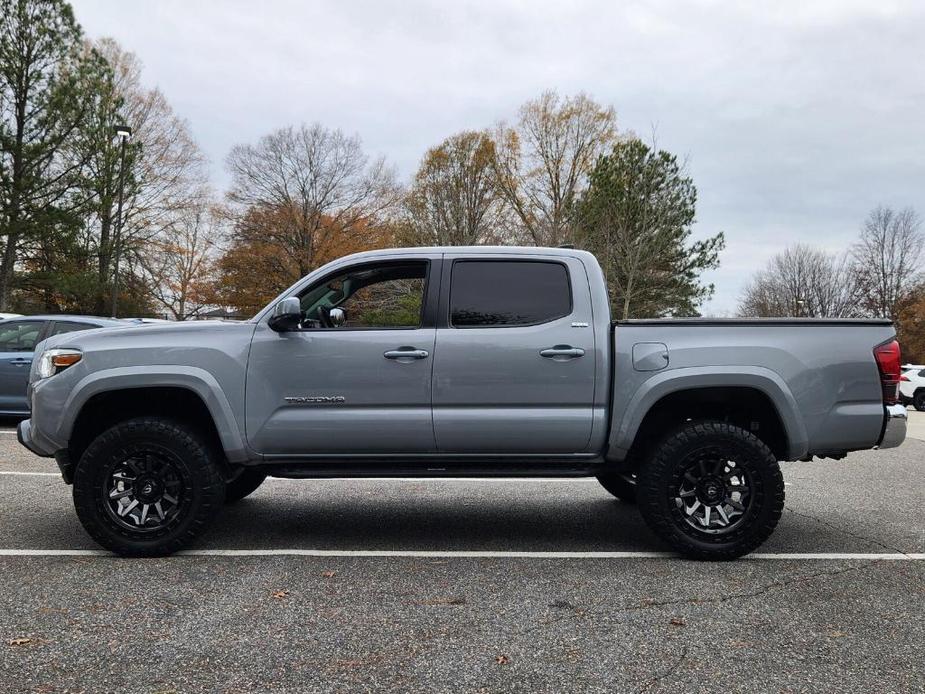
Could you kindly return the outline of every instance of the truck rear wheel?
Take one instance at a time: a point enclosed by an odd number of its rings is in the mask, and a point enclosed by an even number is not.
[[[219,472],[216,453],[196,432],[177,422],[155,417],[142,417],[117,424],[97,437],[85,451],[75,469],[73,495],[77,515],[88,534],[103,547],[124,556],[163,556],[181,549],[202,533],[222,507],[224,495],[224,482]]]
[[[226,483],[225,496],[225,503],[232,503],[240,500],[248,496],[259,488],[266,478],[266,474],[258,470],[250,469],[244,469],[237,477]]]
[[[606,491],[622,501],[629,503],[636,503],[636,490],[635,475],[630,478],[624,475],[616,473],[609,473],[598,475],[597,479]]]
[[[750,432],[727,423],[707,421],[687,424],[670,434],[654,447],[638,473],[637,492],[641,513],[651,529],[680,553],[691,558],[706,560],[728,560],[747,554],[759,546],[771,535],[779,520],[784,506],[784,482],[778,463],[769,448]]]

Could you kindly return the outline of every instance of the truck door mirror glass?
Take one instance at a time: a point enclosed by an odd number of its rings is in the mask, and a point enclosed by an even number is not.
[[[301,322],[302,316],[300,301],[297,297],[287,297],[280,301],[274,308],[271,316],[268,322],[269,327],[278,332],[292,331],[298,328]]]

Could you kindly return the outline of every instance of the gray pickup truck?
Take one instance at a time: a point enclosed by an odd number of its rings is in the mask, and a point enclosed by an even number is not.
[[[637,506],[650,527],[676,551],[699,559],[729,559],[751,551],[770,536],[783,511],[784,486],[778,461],[842,456],[853,450],[899,446],[905,437],[906,409],[897,403],[901,356],[891,323],[883,320],[630,320],[611,323],[604,273],[591,253],[569,249],[477,247],[402,249],[360,253],[331,262],[292,286],[247,323],[196,322],[61,334],[39,344],[30,379],[31,418],[19,424],[19,441],[37,455],[55,456],[85,530],[101,545],[125,556],[164,555],[185,547],[220,513],[221,505],[252,493],[268,475],[292,478],[364,476],[596,476],[607,491]]]

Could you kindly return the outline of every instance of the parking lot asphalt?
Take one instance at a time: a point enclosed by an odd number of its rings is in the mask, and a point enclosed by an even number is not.
[[[634,507],[611,498],[594,480],[270,480],[250,498],[228,507],[192,555],[152,560],[127,560],[98,554],[76,520],[68,488],[55,473],[54,462],[29,455],[7,429],[0,438],[0,692],[466,691],[471,692],[651,691],[925,692],[925,442],[910,438],[900,449],[854,453],[844,460],[784,464],[787,508],[775,534],[754,558],[718,565],[674,558],[643,524]],[[925,432],[925,413],[910,412],[914,430]]]

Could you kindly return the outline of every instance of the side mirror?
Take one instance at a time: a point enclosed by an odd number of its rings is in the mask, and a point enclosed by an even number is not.
[[[285,332],[294,330],[298,328],[302,319],[302,314],[300,300],[296,297],[288,297],[281,300],[274,308],[268,322],[269,327],[275,331],[280,332]]]
[[[330,311],[329,316],[332,326],[336,328],[342,327],[346,322],[346,314],[344,310],[340,308],[332,308]]]

